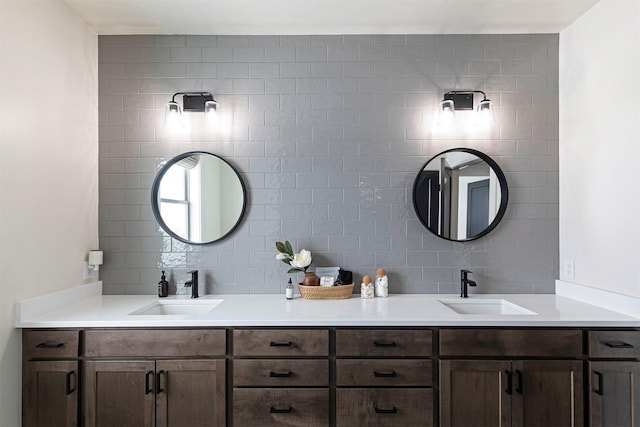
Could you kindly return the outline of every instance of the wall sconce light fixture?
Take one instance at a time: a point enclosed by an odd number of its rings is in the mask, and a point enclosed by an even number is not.
[[[477,110],[477,119],[478,123],[490,124],[494,123],[494,118],[492,104],[491,100],[487,99],[486,95],[483,91],[475,90],[454,90],[445,93],[443,99],[439,104],[438,117],[438,124],[447,124],[456,122],[456,111],[474,110],[474,93],[479,93],[483,95],[483,99],[478,103]]]
[[[174,94],[171,100],[167,104],[165,114],[165,124],[170,125],[177,124],[182,126],[182,111],[187,112],[203,112],[206,121],[212,123],[218,123],[217,108],[218,104],[214,99],[211,93],[207,92],[179,92]],[[175,100],[176,96],[182,96],[182,109],[179,103]]]

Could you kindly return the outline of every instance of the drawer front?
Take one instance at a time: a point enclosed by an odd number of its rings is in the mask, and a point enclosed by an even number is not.
[[[403,360],[383,359],[379,360],[365,359],[344,359],[336,361],[337,379],[336,381],[338,386],[419,386],[428,387],[432,385],[432,362],[429,360]]]
[[[294,426],[317,427],[329,425],[329,389],[266,389],[233,389],[233,427],[278,426]]]
[[[596,358],[640,358],[640,331],[589,331],[589,357]]]
[[[266,386],[270,387],[285,386],[291,387],[300,386],[328,386],[329,380],[329,360],[279,359],[255,360],[251,359],[239,360],[234,360],[233,367],[233,380],[234,386]]]
[[[337,389],[336,394],[336,412],[337,426],[351,427],[366,426],[386,427],[391,426],[433,426],[433,391],[429,389],[356,389]]]
[[[403,357],[408,356],[420,357],[431,356],[432,352],[432,330],[368,330],[342,329],[336,331],[336,350],[337,356],[368,357]]]
[[[120,330],[86,330],[85,335],[85,352],[87,357],[124,357],[135,356],[146,357],[223,356],[226,352],[225,330],[215,329],[190,329],[182,330],[176,329],[154,330]]]
[[[267,330],[248,329],[246,330],[233,330],[233,353],[237,356],[280,356],[284,357],[293,356],[327,356],[329,351],[329,335],[328,330],[295,329]]]
[[[516,357],[520,356],[539,357],[569,357],[580,358],[582,354],[582,332],[578,330],[537,330],[489,329],[441,329],[440,334],[440,356],[503,356]]]
[[[26,360],[37,358],[77,358],[79,355],[79,331],[34,330],[23,330],[23,354]]]

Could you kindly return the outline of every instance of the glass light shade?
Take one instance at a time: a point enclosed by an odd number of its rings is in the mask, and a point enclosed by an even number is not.
[[[165,126],[183,126],[182,119],[182,114],[181,109],[178,103],[174,101],[168,101],[165,112]]]
[[[215,124],[219,124],[219,117],[217,111],[217,102],[213,101],[206,101],[204,105],[204,115],[205,119],[208,123]]]
[[[439,103],[438,125],[444,125],[454,123],[456,122],[455,109],[453,100],[444,100]]]
[[[478,104],[477,111],[477,120],[479,124],[491,124],[495,123],[495,120],[493,112],[492,103],[489,99],[484,99]]]

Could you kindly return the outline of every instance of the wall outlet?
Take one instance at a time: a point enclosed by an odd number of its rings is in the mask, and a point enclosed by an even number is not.
[[[569,279],[575,279],[575,261],[573,260],[566,260],[563,265],[563,274],[564,278]]]
[[[93,269],[89,269],[89,265],[87,261],[84,261],[83,274],[83,280],[86,280],[93,279],[95,274]]]

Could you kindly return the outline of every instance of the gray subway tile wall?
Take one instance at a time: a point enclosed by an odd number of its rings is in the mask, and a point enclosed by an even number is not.
[[[199,269],[206,293],[282,293],[289,276],[286,266],[276,259],[275,241],[289,239],[296,249],[311,249],[315,266],[339,266],[354,271],[356,281],[382,267],[388,271],[391,293],[456,293],[461,267],[473,270],[479,293],[552,293],[558,273],[558,40],[556,34],[518,34],[510,35],[149,36],[99,36],[99,116],[100,248],[105,251],[105,263],[100,272],[105,294],[154,294],[161,270],[166,270],[173,289],[184,284],[188,270]],[[502,223],[489,235],[470,243],[454,243],[434,237],[419,222],[412,207],[412,183],[420,167],[436,153],[454,147],[471,147],[491,155],[504,170],[510,189],[510,203]],[[249,189],[246,215],[235,233],[221,242],[203,246],[189,245],[170,238],[155,222],[150,205],[150,188],[162,163],[179,153],[201,149],[224,157],[239,170]],[[446,131],[434,126],[437,105],[445,91],[453,89],[484,90],[496,106],[496,124],[481,131],[463,123]],[[164,125],[164,107],[175,91],[210,91],[220,104],[221,126],[209,130],[186,112],[192,126],[181,132],[169,132]]]

